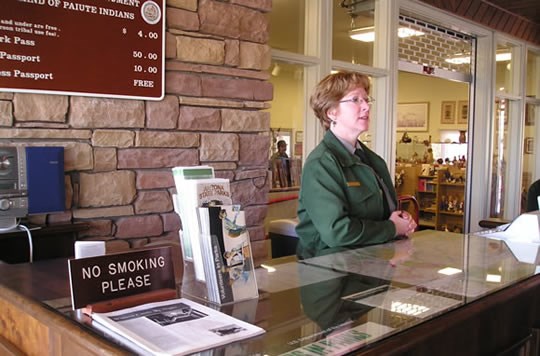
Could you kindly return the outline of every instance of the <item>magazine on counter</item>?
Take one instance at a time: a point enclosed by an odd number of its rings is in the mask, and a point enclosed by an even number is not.
[[[264,329],[184,298],[161,302],[151,303],[107,313],[92,313],[92,320],[99,324],[95,326],[117,340],[121,344],[138,354],[145,353],[155,355],[185,355],[213,348],[256,336],[265,333]]]
[[[240,205],[222,205],[222,206],[199,207],[199,216],[201,231],[203,255],[205,259],[205,267],[206,275],[211,283],[208,286],[209,299],[214,303],[222,304],[259,297],[252,254],[251,250],[249,234],[246,227],[245,213],[240,209]]]

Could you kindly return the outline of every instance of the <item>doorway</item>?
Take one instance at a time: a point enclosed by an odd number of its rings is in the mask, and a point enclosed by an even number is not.
[[[472,144],[468,134],[472,119],[469,114],[471,105],[472,60],[474,44],[474,38],[401,13],[400,18],[399,63],[396,138],[396,189],[399,195],[414,195],[419,203],[419,228],[462,233],[468,231],[467,214],[469,204],[467,194],[468,152]]]

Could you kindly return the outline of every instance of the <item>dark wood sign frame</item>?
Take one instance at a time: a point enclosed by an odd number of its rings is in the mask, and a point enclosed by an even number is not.
[[[162,99],[164,95],[165,13],[165,0],[79,0],[71,1],[49,0],[1,0],[0,5],[0,91],[57,94],[156,100]]]

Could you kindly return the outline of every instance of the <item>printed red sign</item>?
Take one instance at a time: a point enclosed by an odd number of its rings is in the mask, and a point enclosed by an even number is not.
[[[0,91],[31,92],[160,100],[164,94],[164,41],[165,27],[164,22],[165,0],[77,0],[73,1],[53,0],[0,0]]]

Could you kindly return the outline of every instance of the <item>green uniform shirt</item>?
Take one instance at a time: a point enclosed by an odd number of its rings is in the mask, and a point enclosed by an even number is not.
[[[538,180],[535,182],[529,187],[526,205],[527,203],[526,210],[528,212],[538,210],[539,210],[538,198],[536,197],[540,196],[540,180]]]
[[[371,244],[383,243],[395,237],[396,232],[394,224],[389,220],[389,212],[385,212],[383,199],[386,199],[375,176],[374,171],[380,176],[390,191],[391,198],[396,204],[397,198],[389,172],[384,160],[360,142],[370,162],[370,166],[362,163],[358,157],[350,153],[329,129],[323,140],[309,155],[303,169],[299,199],[298,213],[299,223],[296,228],[299,239],[298,254],[301,259],[329,253],[340,247],[358,247]]]

